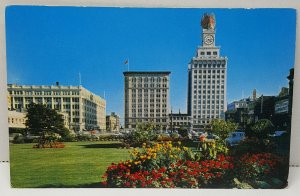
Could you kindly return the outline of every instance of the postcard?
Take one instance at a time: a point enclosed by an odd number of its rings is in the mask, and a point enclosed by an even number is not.
[[[7,97],[11,184],[13,188],[174,188],[278,189],[287,187],[288,182],[295,53],[296,9],[226,9],[182,8],[132,8],[88,7],[8,6],[5,13],[7,64]]]

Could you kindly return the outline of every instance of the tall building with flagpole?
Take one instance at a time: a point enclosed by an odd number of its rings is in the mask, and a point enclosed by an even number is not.
[[[191,121],[193,129],[200,129],[209,124],[212,119],[220,118],[224,118],[224,113],[226,110],[226,101],[227,57],[222,57],[220,54],[220,47],[215,45],[216,35],[216,28],[215,30],[216,22],[214,14],[204,14],[204,15],[201,21],[202,33],[202,45],[197,48],[196,56],[192,58],[188,66],[188,113],[191,117]]]
[[[124,72],[124,87],[125,115],[125,128],[130,129],[135,129],[139,123],[145,123],[150,122],[155,124],[157,128],[162,130],[166,130],[168,126],[169,102],[169,79],[170,71],[157,71],[143,72],[139,71],[137,72]]]

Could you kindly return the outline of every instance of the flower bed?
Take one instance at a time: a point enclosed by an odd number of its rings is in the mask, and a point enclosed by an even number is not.
[[[37,144],[32,147],[34,148],[63,148],[66,146],[61,142],[50,142],[52,143],[41,144]]]
[[[105,181],[102,183],[107,187],[122,187],[135,188],[133,187],[150,188],[158,187],[167,188],[172,188],[176,187],[185,188],[207,188],[222,183],[227,182],[227,178],[233,176],[229,174],[233,172],[234,165],[231,162],[232,158],[222,155],[218,155],[216,159],[212,160],[194,161],[191,152],[188,148],[180,146],[180,143],[175,146],[170,142],[159,144],[155,144],[151,147],[147,147],[144,145],[141,151],[135,149],[132,153],[132,159],[116,164],[109,166],[106,173],[103,177]]]
[[[281,163],[281,162],[279,157],[270,153],[249,154],[248,153],[244,155],[243,155],[240,160],[238,164],[238,174],[242,179],[249,180],[262,180],[266,178],[267,177],[275,176],[277,171],[277,167],[278,169]]]

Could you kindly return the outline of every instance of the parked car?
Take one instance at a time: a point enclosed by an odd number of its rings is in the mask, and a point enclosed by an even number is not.
[[[209,139],[219,139],[219,136],[218,136],[214,134],[211,133],[207,134],[206,138]]]
[[[279,137],[285,134],[286,133],[288,132],[284,131],[275,131],[274,134],[271,134],[268,136],[273,137]]]
[[[226,143],[230,146],[234,146],[238,145],[241,141],[245,139],[245,133],[243,132],[231,132],[229,135],[229,137],[225,139]]]

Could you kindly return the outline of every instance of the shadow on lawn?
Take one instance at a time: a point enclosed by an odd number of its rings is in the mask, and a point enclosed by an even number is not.
[[[36,188],[105,188],[100,182],[98,183],[84,184],[72,185],[56,184],[50,184],[42,185]]]
[[[80,145],[78,146],[82,146],[86,148],[118,148],[122,147],[122,144],[120,143],[110,143],[106,144],[92,144]]]

